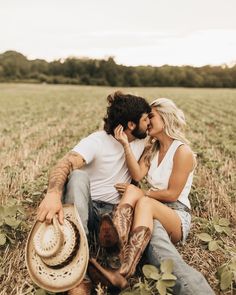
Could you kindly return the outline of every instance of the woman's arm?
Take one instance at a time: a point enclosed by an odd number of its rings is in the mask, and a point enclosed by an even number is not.
[[[173,202],[177,200],[185,185],[187,181],[189,175],[195,166],[195,159],[193,153],[189,147],[185,145],[181,145],[177,150],[174,156],[172,173],[171,173],[167,189],[160,190],[156,191],[152,190],[145,191],[145,196],[146,196],[162,201],[169,202]]]
[[[127,166],[132,178],[136,181],[139,181],[147,174],[148,168],[144,160],[145,154],[146,151],[144,150],[143,154],[141,157],[140,161],[138,163],[133,153],[131,148],[126,134],[124,133],[123,128],[120,124],[114,131],[115,138],[121,143],[124,149],[126,160]]]

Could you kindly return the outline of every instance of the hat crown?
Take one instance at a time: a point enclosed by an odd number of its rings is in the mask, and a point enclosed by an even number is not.
[[[53,218],[53,223],[51,224],[42,223],[35,235],[33,240],[35,251],[39,256],[43,258],[47,258],[56,255],[60,249],[64,241],[63,229],[59,223],[57,216],[55,215]]]

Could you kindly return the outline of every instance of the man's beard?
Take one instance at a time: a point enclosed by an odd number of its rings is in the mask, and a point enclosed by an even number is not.
[[[147,135],[146,131],[141,130],[139,127],[140,126],[136,126],[134,130],[132,130],[131,134],[135,137],[139,139],[144,139]]]

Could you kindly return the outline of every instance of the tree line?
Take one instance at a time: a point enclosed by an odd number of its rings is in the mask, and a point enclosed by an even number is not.
[[[49,62],[41,59],[29,60],[23,55],[15,51],[6,51],[0,55],[0,82],[10,82],[14,81],[25,82],[32,82],[56,84],[100,85],[111,86],[156,86],[160,87],[164,86],[185,87],[223,87],[236,88],[236,64],[232,67],[224,66],[213,66],[207,65],[202,67],[182,66],[172,66],[166,65],[158,67],[148,66],[126,66],[117,64],[112,57],[105,59],[71,58]]]

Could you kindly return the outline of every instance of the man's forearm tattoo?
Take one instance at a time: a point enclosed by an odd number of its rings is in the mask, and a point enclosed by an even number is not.
[[[64,188],[64,184],[65,184],[70,173],[74,170],[82,167],[84,163],[84,160],[78,153],[74,152],[69,152],[66,156],[61,159],[58,163],[52,170],[50,174],[49,179],[48,192],[62,193]]]

